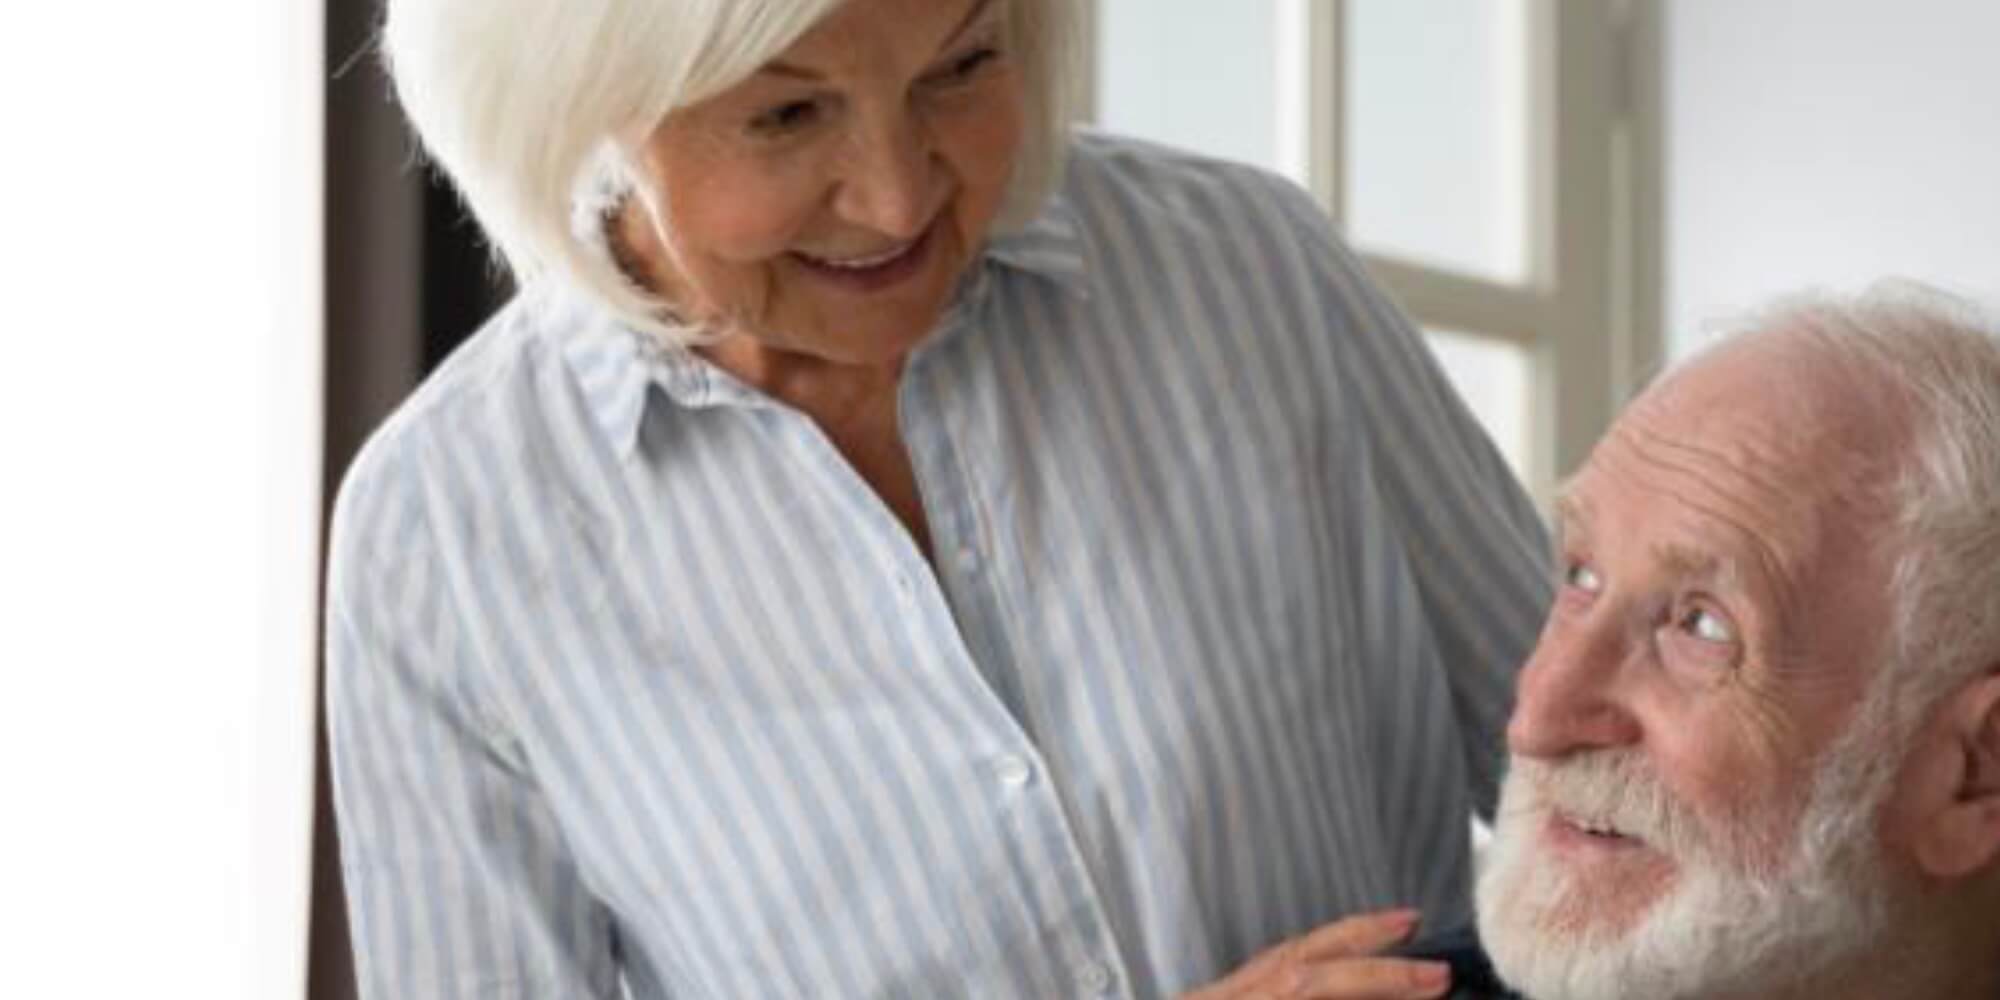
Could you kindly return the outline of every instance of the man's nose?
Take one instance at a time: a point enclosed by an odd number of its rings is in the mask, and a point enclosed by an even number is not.
[[[1578,752],[1616,747],[1636,743],[1640,728],[1625,702],[1623,669],[1625,640],[1613,628],[1580,626],[1547,629],[1517,680],[1517,702],[1506,732],[1510,750],[1520,756],[1554,759]]]
[[[897,239],[914,239],[930,220],[934,187],[938,182],[938,165],[929,135],[921,122],[906,118],[869,123],[864,132],[851,140],[854,146],[834,200],[834,209],[841,218]]]

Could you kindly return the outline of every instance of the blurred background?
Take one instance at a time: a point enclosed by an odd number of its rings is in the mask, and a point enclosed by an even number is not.
[[[380,419],[508,293],[455,199],[422,169],[370,44],[378,9],[368,0],[227,0],[174,4],[40,5],[10,18],[0,81],[10,148],[0,164],[0,458],[8,475],[0,497],[0,906],[10,940],[0,996],[350,997],[353,991],[317,734],[317,608],[324,513],[349,457]],[[1409,311],[1528,486],[1544,497],[1651,371],[1699,342],[1708,323],[1804,285],[1850,290],[1898,274],[2000,304],[2000,5],[1983,0],[1094,0],[1085,117],[1098,126],[1268,166],[1308,187]]]

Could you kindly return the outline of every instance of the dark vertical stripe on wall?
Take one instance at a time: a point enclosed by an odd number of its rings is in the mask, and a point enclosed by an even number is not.
[[[421,163],[373,44],[381,13],[380,0],[325,0],[326,38],[325,290],[326,369],[325,506],[329,511],[339,480],[360,444],[422,377],[483,321],[507,295],[459,202]],[[331,804],[323,715],[319,721],[308,983],[311,1000],[352,1000],[357,994],[338,863],[338,830]]]

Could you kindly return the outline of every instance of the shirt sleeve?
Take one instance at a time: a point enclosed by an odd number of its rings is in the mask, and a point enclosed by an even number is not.
[[[1359,414],[1380,506],[1397,535],[1446,674],[1476,811],[1491,820],[1506,759],[1504,730],[1513,705],[1514,678],[1535,644],[1551,594],[1550,555],[1545,526],[1511,470],[1467,408],[1406,316],[1379,290],[1315,205],[1298,193],[1291,216],[1300,222],[1314,260],[1323,262],[1324,307],[1336,326],[1336,366]]]
[[[410,483],[391,469],[372,462],[350,477],[335,515],[327,593],[327,691],[331,765],[358,983],[363,998],[466,998],[613,997],[619,985],[612,925],[607,912],[583,887],[548,802],[500,722],[472,696],[465,679],[467,649],[456,639],[444,587]]]

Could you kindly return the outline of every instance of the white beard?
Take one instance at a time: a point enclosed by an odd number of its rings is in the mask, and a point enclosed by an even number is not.
[[[1791,863],[1777,875],[1753,875],[1742,861],[1745,845],[1708,833],[1691,813],[1672,798],[1634,753],[1605,751],[1553,766],[1518,759],[1505,782],[1497,827],[1476,889],[1480,932],[1503,980],[1535,1000],[1689,1000],[1727,996],[1769,996],[1804,976],[1823,973],[1861,952],[1887,923],[1887,879],[1870,822],[1888,789],[1881,770],[1857,749],[1843,745],[1830,754],[1790,844]],[[1599,819],[1665,853],[1676,869],[1668,888],[1627,928],[1588,924],[1596,890],[1547,853],[1541,837],[1552,804],[1573,815]],[[1555,914],[1570,916],[1565,928],[1550,925]]]

